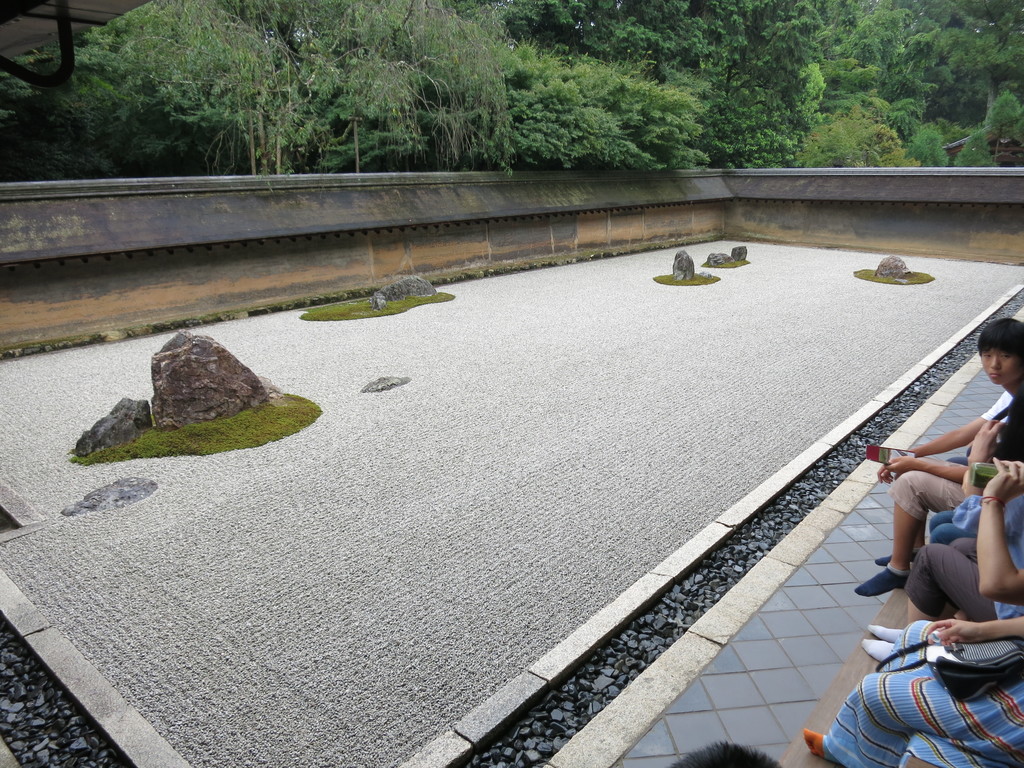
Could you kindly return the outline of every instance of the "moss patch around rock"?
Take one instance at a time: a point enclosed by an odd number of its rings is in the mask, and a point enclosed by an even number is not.
[[[701,267],[717,269],[729,269],[744,266],[751,263],[747,260],[727,262],[719,265],[712,265],[705,262]]]
[[[899,280],[892,278],[875,276],[873,269],[863,269],[855,272],[854,274],[857,278],[872,282],[896,285],[915,285],[928,283],[934,281],[934,277],[925,273],[913,272],[910,277],[904,280]]]
[[[677,280],[671,275],[655,276],[653,279],[660,284],[675,286],[697,286],[708,285],[720,281],[720,277],[703,277],[696,274],[691,280]]]
[[[371,308],[369,299],[312,308],[301,315],[300,319],[312,321],[331,321],[360,319],[398,314],[420,305],[434,303],[446,302],[455,299],[453,295],[441,291],[433,295],[410,297],[399,301],[389,302],[383,310],[376,311]]]
[[[257,447],[295,433],[315,422],[322,412],[320,407],[307,399],[293,395],[285,395],[283,399],[248,410],[227,418],[187,425],[175,430],[150,429],[131,443],[97,451],[84,457],[71,457],[72,462],[85,465],[123,461],[138,458],[152,458],[187,455],[201,456],[241,449]]]

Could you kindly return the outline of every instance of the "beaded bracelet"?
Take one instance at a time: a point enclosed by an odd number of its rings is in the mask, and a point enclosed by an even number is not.
[[[995,496],[982,496],[982,503],[989,501],[994,501],[999,503],[1000,505],[1005,506],[1006,502],[1000,498]]]

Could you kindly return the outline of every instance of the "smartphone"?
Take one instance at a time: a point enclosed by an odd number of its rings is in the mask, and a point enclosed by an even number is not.
[[[995,465],[991,463],[983,463],[979,462],[972,465],[970,469],[969,481],[972,486],[983,488],[987,482],[995,477],[998,471]]]
[[[913,456],[911,451],[873,445],[869,445],[866,449],[866,457],[868,460],[888,464],[891,459],[898,456]]]

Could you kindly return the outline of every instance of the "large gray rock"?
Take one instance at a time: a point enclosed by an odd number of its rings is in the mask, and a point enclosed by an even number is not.
[[[746,246],[737,246],[732,249],[730,255],[732,261],[743,261],[748,260],[747,255],[747,250]]]
[[[184,331],[177,334],[158,352],[153,356],[151,365],[154,394],[151,406],[156,427],[167,429],[231,416],[266,403],[270,399],[267,390],[260,378],[212,338]]]
[[[731,263],[733,260],[729,254],[721,253],[711,253],[707,258],[706,265],[711,267],[720,266],[727,263]]]
[[[387,302],[396,301],[414,296],[431,296],[437,293],[436,289],[424,278],[417,276],[405,276],[375,292],[370,299],[371,309],[378,311],[386,307]]]
[[[101,449],[129,443],[135,440],[145,431],[153,427],[153,422],[149,402],[145,400],[133,400],[129,398],[124,398],[117,403],[109,414],[98,421],[79,438],[73,451],[76,456],[83,457]]]
[[[913,273],[908,269],[905,263],[901,258],[894,256],[886,256],[879,264],[874,273],[875,277],[883,277],[897,279],[906,279],[912,276]]]
[[[692,258],[685,250],[681,250],[676,253],[673,264],[673,278],[680,281],[693,279],[695,268]]]
[[[381,294],[386,301],[395,301],[413,296],[431,296],[437,293],[436,289],[424,278],[417,276],[406,276],[380,289],[377,293]]]

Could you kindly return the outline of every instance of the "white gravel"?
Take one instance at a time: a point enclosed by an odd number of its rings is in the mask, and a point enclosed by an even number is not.
[[[849,415],[1022,279],[1019,267],[908,257],[909,267],[937,277],[927,286],[892,287],[853,279],[854,270],[877,266],[881,254],[749,244],[751,266],[714,272],[722,282],[702,288],[666,287],[651,278],[671,271],[673,251],[660,251],[446,286],[457,300],[378,320],[307,324],[293,311],[195,329],[217,339],[260,375],[323,406],[323,417],[297,435],[263,447],[202,458],[146,460],[84,468],[66,460],[78,436],[123,397],[150,398],[149,360],[171,334],[0,362],[0,479],[52,519],[52,525],[0,546],[0,567],[194,766],[393,766],[401,762],[530,664],[743,495]],[[105,484],[133,475],[158,481],[156,495],[127,509],[64,519],[59,510]],[[383,375],[411,376],[411,383],[382,394],[360,394],[362,386]],[[695,261],[739,243],[721,242],[689,247]]]

